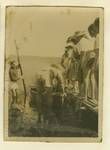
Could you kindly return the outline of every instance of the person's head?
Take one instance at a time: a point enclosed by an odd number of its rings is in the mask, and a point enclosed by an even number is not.
[[[16,60],[15,62],[14,60],[10,62],[10,65],[12,68],[16,68],[17,67]]]
[[[73,48],[72,44],[69,43],[65,48],[65,53],[64,53],[66,57],[69,57],[70,53],[70,52]]]
[[[65,48],[67,52],[67,54],[69,50],[73,49],[73,47],[71,43],[69,44],[65,47]]]
[[[77,44],[77,41],[76,37],[72,36],[70,36],[69,38],[68,36],[67,43],[72,43]]]
[[[67,43],[70,43],[71,42],[75,44],[76,45],[79,41],[80,43],[80,41],[84,36],[85,38],[85,32],[83,31],[76,31],[73,36],[71,36],[67,39]]]
[[[85,35],[82,35],[78,36],[72,40],[75,45],[80,42],[80,41],[84,36]]]
[[[68,91],[68,87],[64,87],[64,92],[67,93]]]
[[[96,18],[93,24],[92,24],[88,27],[88,31],[91,37],[96,37],[99,32],[99,18]]]
[[[88,31],[91,37],[95,37],[96,35],[95,26],[96,25],[92,24],[88,27]]]
[[[69,53],[68,52],[68,51],[65,47],[65,54]]]
[[[65,48],[64,55],[67,56],[68,56],[68,50],[69,49]]]

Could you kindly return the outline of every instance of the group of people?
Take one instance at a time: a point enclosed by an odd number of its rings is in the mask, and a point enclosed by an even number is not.
[[[98,99],[98,84],[99,68],[98,64],[99,46],[99,18],[96,18],[94,22],[88,27],[88,31],[79,31],[75,32],[73,36],[68,37],[67,42],[67,46],[65,47],[65,51],[62,57],[61,64],[64,69],[63,74],[64,82],[64,84],[67,88],[69,85],[73,86],[74,92],[75,93],[79,95],[80,95],[86,102],[89,96],[93,101],[97,101]]]

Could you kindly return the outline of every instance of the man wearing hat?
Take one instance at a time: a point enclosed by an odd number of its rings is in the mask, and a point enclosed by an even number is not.
[[[79,45],[80,40],[84,37],[87,38],[85,32],[83,31],[76,31],[73,36],[71,36],[67,39],[67,43],[72,45],[72,49],[71,58],[68,65],[69,69],[69,77],[71,80],[72,85],[73,83],[74,92],[78,94],[79,92],[79,83],[78,79],[79,75],[78,76],[79,72],[80,58],[81,49]]]
[[[88,27],[88,31],[91,37],[95,40],[94,43],[94,49],[92,53],[91,52],[92,56],[94,52],[94,57],[90,58],[89,62],[90,61],[92,61],[91,66],[89,64],[90,76],[89,78],[91,79],[92,93],[92,99],[98,100],[98,84],[99,68],[99,64],[98,60],[99,52],[99,18],[96,18],[93,24],[92,24]]]
[[[71,42],[75,44],[76,45],[83,37],[87,38],[85,31],[76,31],[73,36],[68,37],[67,42],[67,43],[71,43]]]
[[[65,48],[65,51],[63,55],[62,54],[61,65],[63,69],[63,73],[62,74],[64,82],[64,86],[67,86],[69,81],[68,72],[68,68],[69,70],[68,66],[70,59],[70,51],[73,47],[71,45],[67,45]]]
[[[84,100],[87,101],[88,97],[88,96],[92,98],[94,101],[96,97],[95,96],[96,91],[95,93],[96,86],[94,85],[96,84],[94,72],[95,65],[96,59],[96,54],[94,45],[95,43],[96,33],[95,26],[96,25],[92,24],[88,27],[88,33],[87,33],[82,37],[84,38],[81,38],[79,42],[80,48],[80,64],[79,73],[80,91],[81,96],[84,96]]]
[[[19,79],[22,79],[22,77],[19,77],[18,70],[19,72],[19,65],[17,65],[16,60],[15,62],[14,60],[10,62],[9,74],[10,82],[10,91],[12,96],[11,105],[13,104],[17,104],[18,102],[18,83],[17,83]]]

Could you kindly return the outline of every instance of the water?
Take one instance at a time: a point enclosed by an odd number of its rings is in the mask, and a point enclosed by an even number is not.
[[[23,75],[27,86],[29,86],[35,82],[36,76],[40,74],[41,75],[46,79],[46,83],[48,84],[49,69],[52,64],[57,64],[58,66],[60,62],[60,58],[52,57],[51,58],[45,57],[29,56],[24,56],[20,58],[23,70],[23,74],[25,75]]]

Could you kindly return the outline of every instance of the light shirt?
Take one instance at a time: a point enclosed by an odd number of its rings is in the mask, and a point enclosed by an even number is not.
[[[94,49],[99,49],[99,34],[97,34],[95,41]]]
[[[78,44],[78,46],[80,50],[80,52],[82,51],[86,51],[85,52],[94,50],[94,48],[95,38],[93,38],[88,35],[86,36],[89,38],[85,38],[83,37]]]

